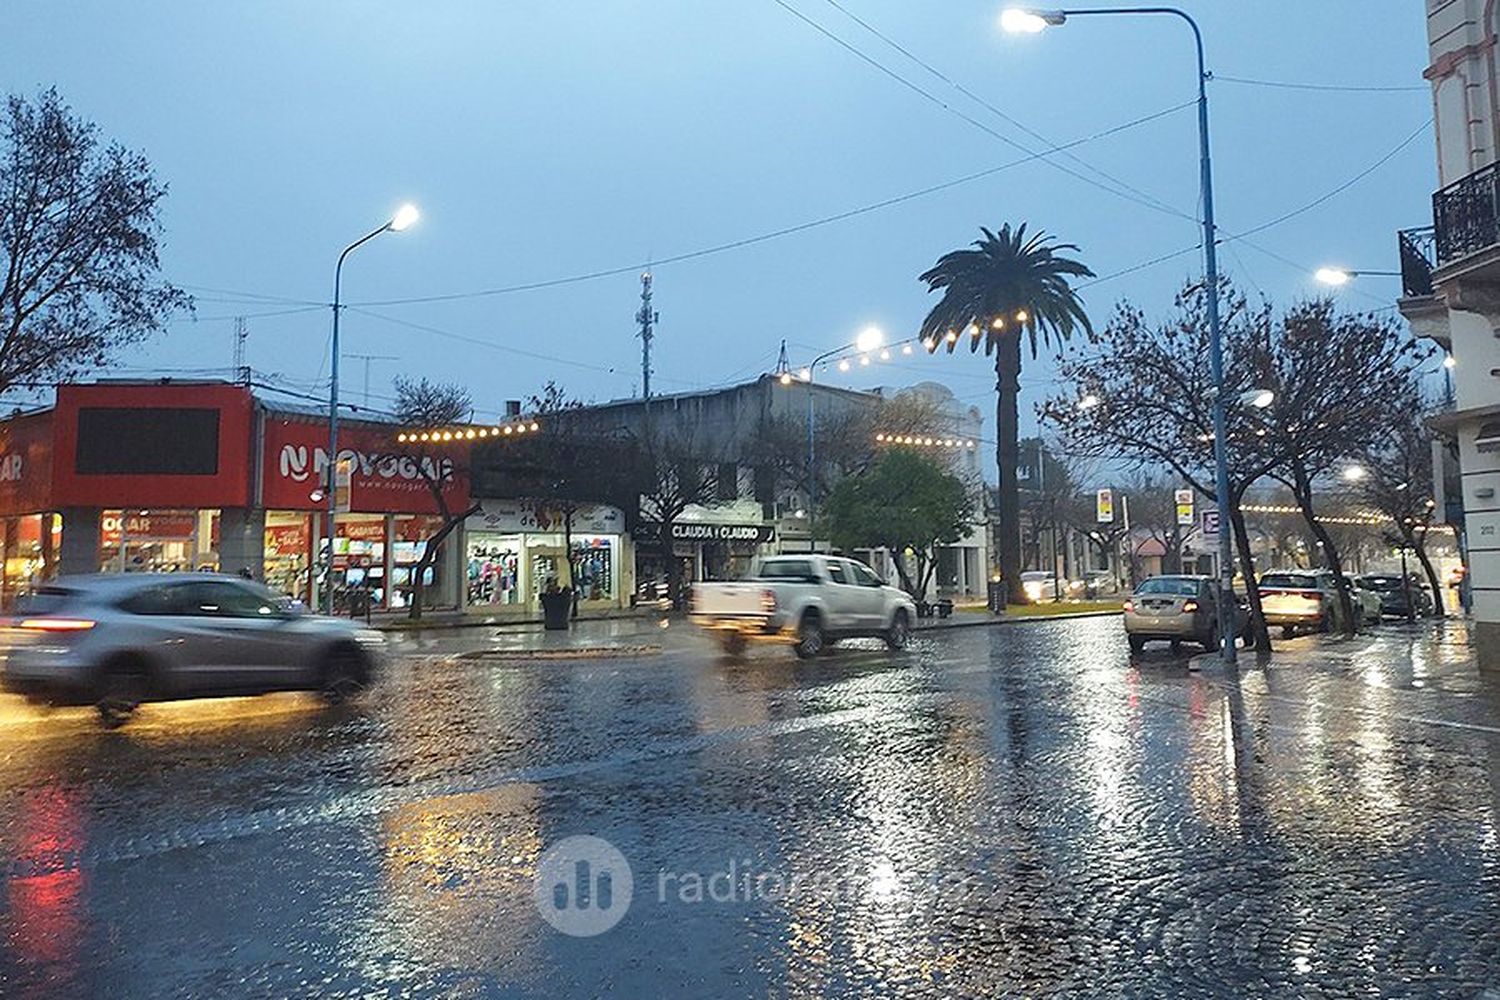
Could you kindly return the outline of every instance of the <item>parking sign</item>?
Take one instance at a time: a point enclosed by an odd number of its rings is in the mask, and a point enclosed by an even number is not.
[[[1200,530],[1203,535],[1216,537],[1220,530],[1219,510],[1205,510],[1200,512]]]

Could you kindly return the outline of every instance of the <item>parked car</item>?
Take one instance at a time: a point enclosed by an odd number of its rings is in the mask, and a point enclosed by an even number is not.
[[[6,690],[53,703],[94,704],[106,726],[120,725],[144,701],[290,690],[317,690],[331,701],[343,700],[370,683],[378,667],[382,635],[355,622],[307,614],[299,604],[255,582],[218,574],[174,573],[64,577],[18,599],[15,614],[3,627],[4,665],[0,680]]]
[[[1216,584],[1212,577],[1196,575],[1166,575],[1151,578],[1142,582],[1124,604],[1123,622],[1132,652],[1141,652],[1149,640],[1167,640],[1176,648],[1184,640],[1196,642],[1208,650],[1217,649],[1219,640]],[[1244,633],[1245,617],[1237,603],[1233,612],[1236,635]]]
[[[1326,631],[1331,627],[1334,597],[1331,587],[1331,576],[1325,577],[1314,571],[1269,572],[1260,578],[1258,589],[1265,621],[1268,627],[1280,626],[1284,637],[1290,638],[1299,631]]]
[[[1352,607],[1359,625],[1378,625],[1382,620],[1382,599],[1379,593],[1360,584],[1357,578],[1347,578],[1351,589]]]
[[[1054,602],[1061,599],[1058,576],[1049,570],[1024,571],[1021,575],[1022,588],[1028,599],[1034,603]]]
[[[1356,585],[1375,593],[1380,597],[1381,613],[1384,617],[1407,618],[1409,609],[1411,614],[1420,617],[1430,614],[1433,608],[1433,599],[1424,584],[1413,578],[1405,580],[1398,574],[1369,574],[1356,578]]]
[[[849,637],[881,637],[892,650],[904,648],[916,617],[916,607],[909,594],[883,583],[868,567],[854,560],[820,555],[767,557],[753,566],[744,581],[696,584],[691,591],[690,619],[716,636],[727,653],[737,656],[751,639],[790,642],[800,658],[816,657],[830,642]]]

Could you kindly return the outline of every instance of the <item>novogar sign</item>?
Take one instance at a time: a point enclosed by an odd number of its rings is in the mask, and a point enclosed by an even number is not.
[[[469,503],[468,477],[462,470],[467,461],[468,445],[455,443],[450,456],[420,457],[397,452],[392,446],[393,428],[341,423],[339,457],[352,461],[351,510],[374,513],[438,513],[428,480],[433,477],[443,482],[443,495],[452,512],[461,513]],[[325,502],[312,500],[312,494],[324,485],[328,460],[326,423],[271,417],[266,420],[262,457],[262,503],[266,509],[324,510]]]

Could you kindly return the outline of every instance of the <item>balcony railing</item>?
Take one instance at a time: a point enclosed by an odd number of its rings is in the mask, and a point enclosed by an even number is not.
[[[1500,218],[1500,207],[1497,203],[1497,181],[1500,177],[1500,164],[1490,164],[1433,194],[1433,214],[1436,237],[1436,263],[1443,266],[1500,243],[1500,229],[1496,226]]]
[[[1434,293],[1432,273],[1436,263],[1436,234],[1433,226],[1398,231],[1398,244],[1403,294],[1407,298],[1429,296]]]

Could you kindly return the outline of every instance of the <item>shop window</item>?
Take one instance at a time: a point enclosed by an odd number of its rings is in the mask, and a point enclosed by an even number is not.
[[[573,538],[571,557],[572,578],[580,600],[589,601],[613,600],[616,595],[614,575],[614,544],[612,538],[601,536]]]
[[[212,512],[172,510],[105,510],[101,517],[101,572],[182,572],[218,569],[218,559],[213,531],[216,521]]]
[[[521,577],[521,538],[517,535],[506,536],[478,534],[469,537],[466,566],[468,603],[472,605],[514,605],[523,601]]]

